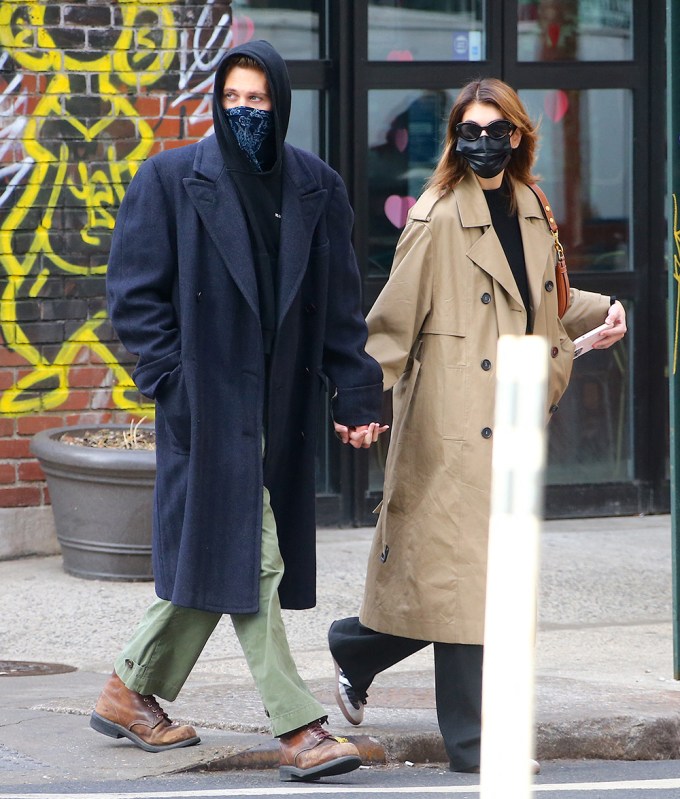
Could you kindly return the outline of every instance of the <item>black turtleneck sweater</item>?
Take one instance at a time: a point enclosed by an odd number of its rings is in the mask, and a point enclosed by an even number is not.
[[[531,332],[532,326],[529,291],[522,239],[517,214],[511,211],[511,198],[507,187],[504,183],[500,188],[491,190],[483,190],[490,212],[492,224],[502,246],[512,272],[527,313],[527,333]]]

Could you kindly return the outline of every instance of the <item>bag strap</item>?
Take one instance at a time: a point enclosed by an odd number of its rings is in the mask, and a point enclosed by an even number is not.
[[[557,257],[556,268],[556,279],[558,299],[558,316],[562,318],[570,306],[570,286],[564,250],[559,240],[559,233],[557,224],[554,218],[550,204],[544,192],[537,184],[533,183],[528,185],[537,197],[540,203],[542,211],[554,240],[554,244]]]

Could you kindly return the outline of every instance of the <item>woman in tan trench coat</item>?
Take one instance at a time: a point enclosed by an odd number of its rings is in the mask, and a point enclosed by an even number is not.
[[[334,621],[328,638],[338,671],[337,700],[346,718],[356,725],[362,721],[367,690],[376,674],[434,641],[437,713],[452,771],[478,770],[481,730],[481,678],[494,413],[495,359],[499,335],[530,333],[548,338],[550,359],[546,420],[555,412],[571,375],[575,338],[606,321],[609,326],[595,347],[609,347],[626,333],[624,308],[614,298],[572,289],[570,307],[561,320],[558,315],[554,243],[531,185],[537,133],[515,91],[499,80],[487,79],[470,83],[460,93],[450,113],[444,152],[429,185],[412,209],[396,251],[390,277],[369,315],[368,352],[382,364],[385,390],[393,387],[394,418],[381,508],[368,565],[364,600],[359,617]]]

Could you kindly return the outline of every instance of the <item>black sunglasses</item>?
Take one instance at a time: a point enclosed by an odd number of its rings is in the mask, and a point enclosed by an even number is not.
[[[493,139],[499,140],[504,138],[514,131],[516,126],[508,120],[500,119],[492,122],[485,126],[481,126],[474,122],[461,122],[456,125],[456,131],[460,137],[468,141],[475,141],[480,138],[483,131],[486,131],[488,136]]]

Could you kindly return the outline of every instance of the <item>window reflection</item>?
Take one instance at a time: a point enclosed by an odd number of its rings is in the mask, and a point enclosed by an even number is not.
[[[541,177],[541,183],[555,209],[570,272],[630,270],[632,202],[632,97],[627,89],[575,91],[529,90],[520,92],[532,119],[540,120],[540,149],[536,171]],[[434,167],[441,151],[448,114],[457,91],[433,92],[373,91],[369,93],[369,275],[387,279],[396,245],[408,212]],[[606,352],[593,351],[575,362],[571,384],[549,426],[549,454],[547,480],[550,485],[617,482],[633,479],[633,462],[630,348],[634,339],[632,307],[627,303],[629,333],[625,340]],[[380,493],[385,445],[372,451],[369,469],[369,490]]]
[[[630,60],[633,56],[633,0],[518,0],[518,56],[520,61],[613,61]]]
[[[570,272],[632,270],[631,256],[632,182],[632,99],[630,90],[611,89],[578,91],[568,90],[525,90],[520,93],[532,118],[540,120],[540,148],[536,171],[541,177],[541,184],[555,210]]]
[[[388,276],[398,238],[405,224],[408,211],[422,191],[438,160],[445,134],[447,117],[454,100],[454,91],[409,92],[389,90],[369,91],[369,151],[367,160],[368,170],[369,258],[368,276]]]
[[[321,57],[319,35],[319,9],[321,0],[233,0],[232,5],[234,46],[255,39],[265,39],[271,42],[285,59],[316,59]]]
[[[486,34],[485,23],[486,3],[482,0],[370,0],[368,11],[368,48],[370,60],[445,60],[478,61],[486,58]]]

